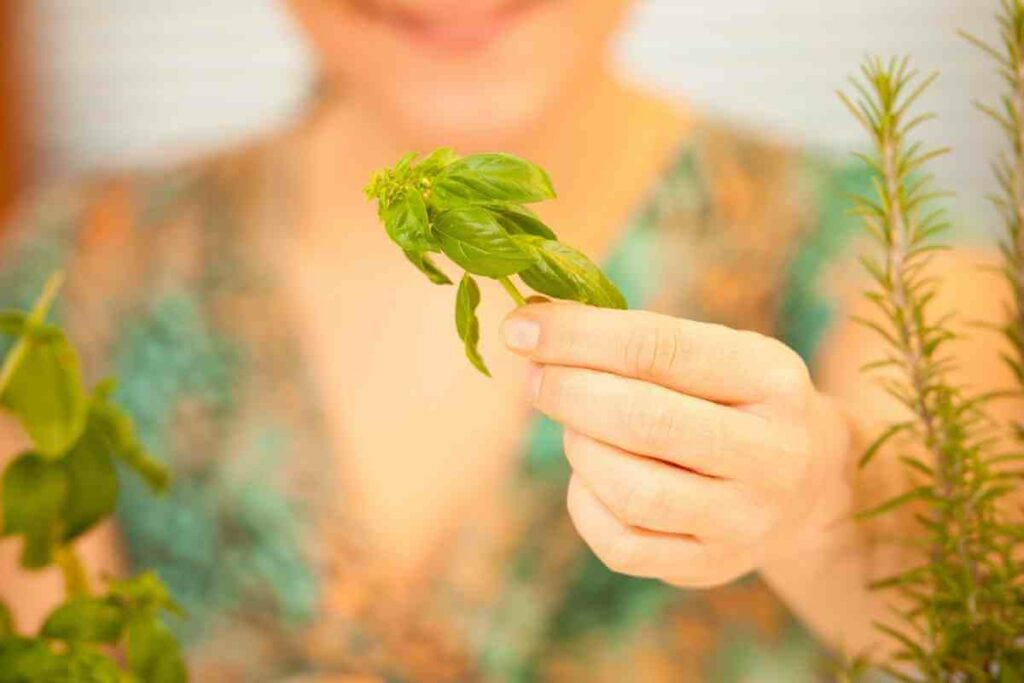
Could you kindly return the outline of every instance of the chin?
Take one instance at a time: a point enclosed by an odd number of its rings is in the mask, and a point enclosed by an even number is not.
[[[395,96],[387,116],[395,122],[409,142],[424,149],[445,145],[455,147],[463,151],[476,151],[510,145],[530,133],[554,98],[541,92],[526,92],[517,89],[494,92],[493,88],[482,87],[474,90],[452,91],[442,94],[435,91],[429,96],[425,93],[413,97]]]

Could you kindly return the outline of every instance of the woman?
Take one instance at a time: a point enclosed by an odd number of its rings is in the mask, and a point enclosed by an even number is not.
[[[858,225],[845,216],[844,192],[867,188],[862,172],[832,168],[797,150],[762,141],[672,106],[619,80],[607,66],[606,45],[628,4],[621,0],[289,0],[288,6],[320,59],[326,95],[310,117],[285,133],[164,173],[113,178],[52,196],[28,214],[4,254],[4,295],[26,302],[55,267],[70,271],[62,311],[94,379],[109,371],[121,377],[118,399],[133,412],[144,440],[172,464],[177,483],[168,498],[154,501],[127,479],[119,526],[89,538],[90,555],[104,567],[122,561],[158,570],[191,615],[183,624],[195,680],[335,680],[349,675],[394,680],[787,680],[810,680],[819,671],[815,645],[788,617],[768,587],[826,644],[853,653],[885,647],[870,625],[885,605],[863,586],[903,560],[885,556],[849,517],[869,497],[900,486],[883,467],[865,475],[853,467],[863,447],[859,431],[876,429],[895,413],[857,371],[883,349],[871,334],[843,321],[857,307],[856,287],[824,289]],[[464,361],[451,329],[452,291],[426,286],[388,240],[360,191],[373,169],[442,144],[519,153],[549,169],[561,197],[540,210],[565,240],[602,261],[639,311],[613,312],[562,303],[535,303],[511,313],[499,290],[483,291],[484,350],[496,378],[487,382]],[[2,585],[24,623],[39,619],[59,591],[55,577],[18,574],[8,556]],[[964,371],[982,385],[1000,381],[976,349],[964,348]],[[994,303],[952,283],[947,287],[979,316],[995,318]],[[974,274],[953,257],[943,268],[953,281]]]

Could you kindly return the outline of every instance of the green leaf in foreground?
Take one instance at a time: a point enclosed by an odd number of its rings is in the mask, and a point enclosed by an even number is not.
[[[469,274],[465,274],[459,284],[456,300],[455,317],[457,330],[460,338],[464,344],[466,354],[471,363],[483,374],[490,376],[490,372],[480,354],[478,349],[479,335],[479,322],[476,314],[476,310],[480,302],[480,293],[477,283]]]
[[[47,643],[42,640],[11,636],[0,639],[0,683],[23,683],[27,681],[46,680],[42,676],[53,668],[57,655],[51,651]]]
[[[421,193],[416,188],[409,188],[395,203],[382,210],[382,219],[389,237],[405,251],[418,253],[438,249],[438,244],[430,234],[427,210]]]
[[[0,640],[8,637],[14,633],[14,624],[12,615],[9,608],[6,603],[0,600]]]
[[[50,457],[61,456],[80,435],[85,425],[87,405],[78,356],[64,334],[56,327],[46,325],[27,329],[22,339],[23,348],[20,360],[14,370],[0,399],[0,403],[17,417],[34,443],[38,453]]]
[[[3,515],[3,535],[21,534],[25,539],[20,564],[27,569],[40,568],[50,563],[58,536],[62,510],[65,502],[67,487],[66,475],[62,463],[51,461],[33,453],[22,455],[10,463],[5,470],[0,485]]]
[[[98,434],[106,443],[113,457],[117,458],[143,478],[153,491],[160,492],[165,491],[170,481],[170,474],[167,467],[153,457],[137,438],[131,418],[122,408],[110,400],[115,384],[109,380],[98,385],[94,391],[90,409],[90,427],[94,423]]]
[[[416,166],[421,178],[428,178],[427,186],[430,184],[429,179],[446,167],[455,161],[459,159],[459,155],[452,149],[447,147],[442,147],[436,149],[418,163]]]
[[[129,669],[139,680],[149,683],[180,683],[186,680],[187,674],[183,655],[177,642],[167,628],[154,617],[139,615],[129,621],[126,633],[126,657]]]
[[[25,312],[14,310],[5,310],[0,312],[0,334],[10,337],[16,338],[22,335],[27,328],[29,317]]]
[[[41,632],[43,636],[59,640],[95,643],[114,643],[119,639],[125,624],[125,612],[121,605],[109,598],[84,596],[71,599],[56,608],[45,621]]]
[[[116,505],[119,485],[117,475],[106,439],[97,430],[95,421],[91,420],[84,434],[70,451],[61,461],[65,469],[67,482],[67,492],[62,514],[63,522],[63,540],[69,541],[87,531],[108,515],[112,514]]]
[[[0,683],[28,683],[37,681],[79,683],[124,683],[114,661],[102,653],[88,647],[74,646],[64,651],[57,652],[46,640],[35,638],[11,638],[0,642]]]
[[[506,277],[530,266],[533,261],[531,255],[514,241],[502,227],[495,215],[484,207],[467,206],[445,211],[435,219],[434,227],[446,255],[468,272],[494,278]]]
[[[437,267],[427,254],[403,250],[403,252],[409,261],[414,265],[433,283],[439,285],[449,285],[453,284],[449,277]]]
[[[524,234],[533,235],[547,239],[556,240],[557,238],[554,232],[526,207],[511,204],[507,205],[497,205],[487,207],[496,217],[504,230],[511,235],[518,234]]]
[[[535,259],[535,264],[519,273],[519,277],[535,291],[560,299],[567,299],[605,308],[626,309],[627,305],[623,295],[595,264],[579,251],[557,241],[524,235],[516,235],[513,239],[533,252]]]
[[[130,612],[154,616],[161,610],[165,610],[177,616],[184,616],[184,611],[180,605],[173,600],[167,587],[154,572],[148,571],[128,579],[111,581],[109,585],[110,595],[121,601]]]
[[[448,208],[466,204],[484,204],[496,202],[506,202],[518,204],[536,202],[554,198],[555,194],[550,178],[544,170],[532,163],[513,155],[500,153],[470,155],[451,162],[440,172],[432,186],[432,200],[439,207]]]

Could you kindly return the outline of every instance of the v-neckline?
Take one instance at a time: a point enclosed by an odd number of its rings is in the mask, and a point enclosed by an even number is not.
[[[359,512],[351,506],[350,487],[339,472],[339,463],[344,456],[337,450],[345,446],[338,443],[321,406],[324,400],[309,355],[300,338],[295,324],[285,324],[279,332],[297,376],[296,385],[307,388],[302,397],[314,422],[307,427],[317,435],[310,442],[317,444],[322,452],[318,455],[335,493],[327,498],[329,509],[315,510],[314,516],[343,523],[345,539],[344,545],[349,548],[371,548]],[[693,123],[688,126],[681,140],[674,144],[661,164],[653,182],[632,209],[601,262],[602,267],[622,290],[632,308],[645,306],[654,272],[644,270],[645,283],[632,279],[633,272],[624,263],[624,258],[650,226],[645,217],[656,207],[663,189],[683,160],[694,153],[700,125]],[[283,246],[281,227],[291,224],[287,217],[294,214],[287,191],[276,191],[294,186],[296,155],[287,153],[280,155],[269,155],[265,162],[272,164],[271,173],[284,174],[279,182],[272,183],[271,204],[262,212],[263,230],[277,246]],[[513,460],[520,465],[513,470],[513,479],[502,487],[523,485],[524,464],[538,448],[544,448],[545,417],[534,413],[524,423],[521,444]],[[295,320],[295,314],[282,270],[276,269],[266,294],[277,299],[286,320]],[[441,567],[426,567],[424,575],[430,584],[444,579],[436,575]],[[304,459],[311,454],[299,454]]]

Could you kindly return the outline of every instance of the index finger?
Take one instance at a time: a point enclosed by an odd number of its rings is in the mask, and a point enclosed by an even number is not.
[[[797,354],[780,342],[760,334],[646,311],[620,311],[559,302],[522,306],[506,318],[502,330],[507,346],[539,363],[593,369],[652,382],[680,392],[726,404],[756,403],[787,396],[800,396],[809,384],[807,368]]]

